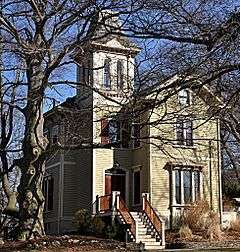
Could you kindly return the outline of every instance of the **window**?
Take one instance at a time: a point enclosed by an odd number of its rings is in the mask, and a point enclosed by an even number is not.
[[[106,144],[113,143],[115,147],[128,148],[132,147],[133,148],[138,148],[140,145],[140,124],[136,122],[137,123],[131,123],[128,119],[120,121],[113,119],[109,120],[105,118],[101,120],[101,131],[100,135],[102,144]]]
[[[45,204],[44,209],[45,211],[49,211],[53,210],[53,198],[54,184],[54,180],[52,176],[47,176],[49,177],[45,177],[43,183],[43,192],[45,199]]]
[[[111,84],[110,71],[110,59],[106,59],[104,62],[104,76],[103,85],[105,88],[109,88],[109,89],[111,88]]]
[[[134,205],[136,205],[140,204],[141,195],[140,194],[140,170],[136,171],[134,171],[133,174],[133,201]]]
[[[177,119],[176,127],[177,139],[177,144],[180,145],[192,146],[193,144],[193,130],[192,121],[184,119],[178,118],[180,119]]]
[[[101,143],[103,144],[114,143],[118,142],[119,138],[119,123],[115,120],[102,119],[101,122]]]
[[[120,60],[118,60],[117,63],[117,88],[119,89],[123,89],[124,82],[124,78],[123,73],[124,72],[123,69],[123,62]]]
[[[173,175],[175,179],[175,184],[171,185],[175,188],[173,195],[174,200],[173,201],[177,204],[182,204],[180,205],[189,204],[192,202],[200,199],[201,193],[200,194],[201,188],[201,179],[200,181],[201,172],[198,170],[194,170],[190,168],[188,169],[184,168],[182,169],[178,168],[174,170],[172,175]]]
[[[189,106],[190,104],[190,91],[186,89],[183,89],[179,91],[178,98],[179,102],[181,106]]]
[[[51,136],[51,142],[52,144],[56,144],[59,140],[59,127],[60,126],[56,125],[52,127]]]

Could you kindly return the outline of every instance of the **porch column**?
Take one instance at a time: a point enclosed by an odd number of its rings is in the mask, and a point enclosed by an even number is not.
[[[149,193],[142,193],[142,206],[143,212],[145,209],[145,199],[149,201]]]
[[[118,191],[112,191],[112,197],[111,210],[112,214],[111,212],[111,217],[112,225],[116,224],[115,223],[115,216],[117,215],[117,211],[119,208],[119,202],[120,192]]]

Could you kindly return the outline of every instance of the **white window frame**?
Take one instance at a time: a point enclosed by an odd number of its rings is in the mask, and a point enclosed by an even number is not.
[[[172,202],[173,206],[182,206],[189,205],[184,202],[184,182],[183,178],[184,174],[184,171],[190,170],[191,172],[191,203],[195,202],[196,201],[195,190],[194,172],[197,171],[199,172],[200,192],[200,199],[202,199],[203,195],[203,174],[201,169],[180,167],[175,167],[171,172],[171,180],[172,193],[171,198],[172,196]],[[181,176],[180,183],[180,194],[181,192],[180,201],[182,202],[178,203],[176,201],[176,185],[175,176],[176,171],[179,171],[180,169],[180,178]]]

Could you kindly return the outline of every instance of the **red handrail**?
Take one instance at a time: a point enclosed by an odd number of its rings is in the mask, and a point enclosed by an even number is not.
[[[144,211],[148,218],[151,222],[153,226],[157,233],[158,233],[159,237],[162,237],[162,223],[159,217],[156,212],[152,207],[149,201],[145,198],[144,208],[143,212]]]
[[[130,230],[132,234],[134,237],[135,239],[136,237],[136,223],[127,206],[124,201],[120,196],[119,198],[119,208],[117,209],[121,215],[124,220],[126,224],[130,225]]]
[[[111,210],[111,204],[112,196],[110,195],[103,195],[105,196],[100,196],[99,199],[99,210],[101,211],[105,211],[103,212]]]

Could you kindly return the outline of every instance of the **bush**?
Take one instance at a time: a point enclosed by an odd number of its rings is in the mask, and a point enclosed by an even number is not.
[[[89,211],[85,209],[80,209],[75,213],[73,221],[76,225],[80,234],[88,234],[91,230],[92,219],[91,215]]]
[[[104,220],[103,222],[102,219],[100,216],[95,216],[92,220],[92,229],[93,233],[98,234],[96,235],[100,235],[103,234],[103,230],[105,226]]]

